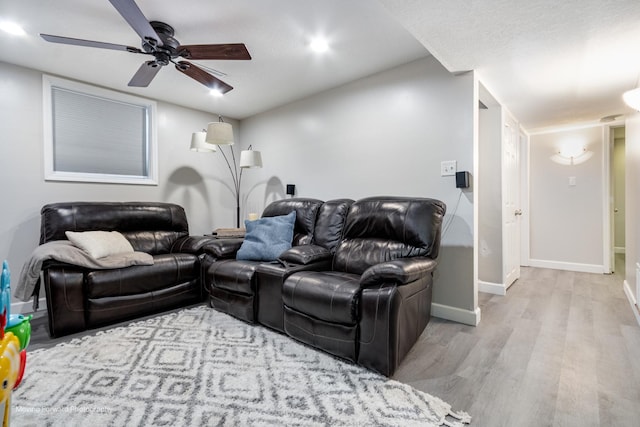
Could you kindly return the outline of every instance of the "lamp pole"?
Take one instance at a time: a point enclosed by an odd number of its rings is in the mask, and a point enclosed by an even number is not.
[[[191,148],[192,151],[203,151],[214,152],[219,150],[222,154],[226,163],[232,178],[232,191],[236,200],[236,227],[240,229],[240,192],[242,175],[245,168],[262,167],[262,159],[259,151],[253,151],[251,145],[245,150],[241,151],[239,165],[236,161],[235,153],[233,147],[229,147],[230,155],[225,154],[222,145],[233,145],[233,133],[231,125],[224,122],[219,115],[219,121],[209,123],[206,131],[192,133]]]
[[[232,161],[230,162],[227,156],[221,146],[218,146],[220,151],[223,156],[231,174],[233,182],[233,189],[236,201],[236,227],[240,229],[240,189],[242,174],[244,168],[240,168],[238,172],[238,167],[236,161],[234,152],[232,146],[230,149]]]

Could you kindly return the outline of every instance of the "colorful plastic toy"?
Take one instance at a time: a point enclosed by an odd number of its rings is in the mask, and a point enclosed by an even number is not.
[[[20,351],[20,346],[18,338],[8,331],[0,342],[0,403],[4,408],[3,426],[9,426],[11,402],[11,394],[14,389],[18,387],[22,379],[26,365],[26,350]]]
[[[32,331],[30,320],[32,319],[32,315],[25,316],[21,314],[17,315],[11,315],[11,317],[17,319],[19,323],[10,324],[13,322],[8,322],[8,324],[5,328],[5,333],[10,332],[18,338],[20,345],[20,350],[24,350],[28,345],[30,341],[31,329]]]
[[[0,281],[0,393],[0,404],[3,408],[3,426],[9,426],[11,401],[11,393],[22,381],[26,365],[26,347],[30,340],[31,327],[30,322],[31,316],[26,316],[21,315],[11,316],[10,311],[11,296],[10,291],[10,273],[6,259],[3,263]],[[10,331],[5,331],[5,327],[15,331],[23,337],[20,339]]]

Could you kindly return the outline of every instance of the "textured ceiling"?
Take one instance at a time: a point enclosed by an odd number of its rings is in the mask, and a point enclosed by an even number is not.
[[[271,108],[428,55],[424,47],[387,13],[382,4],[369,0],[235,0],[231,1],[209,0],[137,0],[138,6],[148,19],[166,22],[175,28],[175,37],[182,44],[245,43],[253,59],[249,61],[193,61],[197,64],[213,68],[227,74],[220,78],[235,88],[222,98],[211,97],[206,88],[175,70],[171,64],[163,68],[148,88],[128,88],[127,84],[140,65],[150,57],[125,52],[47,43],[37,35],[43,33],[139,47],[140,39],[107,0],[72,0],[38,1],[0,1],[0,19],[11,19],[21,24],[27,32],[27,37],[12,37],[0,31],[0,60],[91,83],[241,119]],[[313,54],[307,45],[314,36],[325,36],[330,44],[330,50],[323,55]]]
[[[474,69],[490,91],[529,129],[560,125],[575,122],[592,121],[608,115],[632,112],[622,102],[620,94],[636,86],[640,70],[640,0],[530,0],[526,1],[498,0],[379,0],[451,73]]]
[[[168,66],[163,69],[147,89],[131,89],[125,85],[146,57],[123,52],[50,44],[40,39],[36,34],[45,33],[137,46],[140,40],[107,0],[73,0],[39,1],[0,1],[0,19],[12,19],[23,25],[28,33],[26,37],[12,37],[0,32],[0,60],[108,87],[241,119],[268,109],[425,56],[431,52],[451,73],[475,69],[484,84],[529,130],[568,123],[597,120],[603,116],[632,112],[621,102],[621,93],[636,86],[640,70],[640,0],[532,0],[526,1],[500,0],[248,0],[221,1],[217,0],[138,0],[138,5],[148,19],[167,22],[176,28],[176,38],[183,44],[244,42],[253,57],[253,61],[196,61],[227,74],[222,79],[236,88],[222,98],[211,97],[205,88]],[[308,40],[317,35],[324,35],[331,43],[331,50],[321,57],[307,49]]]

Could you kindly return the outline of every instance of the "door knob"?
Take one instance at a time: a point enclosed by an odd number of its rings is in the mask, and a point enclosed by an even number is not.
[[[522,215],[522,210],[520,209],[516,209],[518,210],[515,210],[514,214],[515,216],[519,216]]]

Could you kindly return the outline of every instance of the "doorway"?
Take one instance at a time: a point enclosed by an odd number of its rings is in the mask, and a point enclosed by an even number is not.
[[[610,129],[609,147],[610,157],[610,191],[611,245],[611,268],[613,273],[621,275],[624,279],[625,272],[626,248],[625,237],[625,207],[626,203],[625,196],[625,126],[612,126]]]

